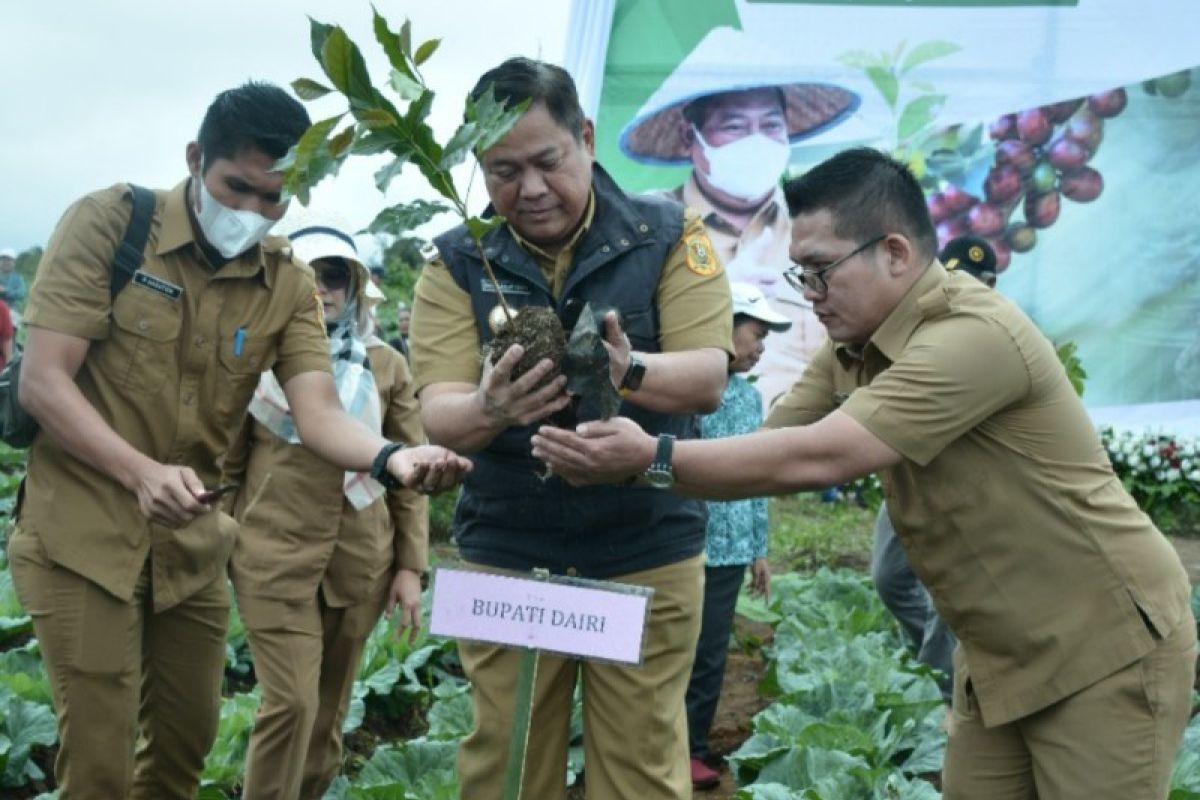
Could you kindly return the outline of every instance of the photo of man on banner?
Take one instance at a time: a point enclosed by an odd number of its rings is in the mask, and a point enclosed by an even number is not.
[[[793,145],[842,122],[859,107],[859,95],[841,87],[804,80],[787,58],[774,55],[747,34],[725,26],[712,29],[660,86],[621,132],[619,144],[624,155],[644,164],[662,166],[692,165],[690,178],[667,194],[701,214],[711,242],[733,281],[753,283],[794,322],[790,331],[772,337],[756,372],[766,402],[789,387],[824,339],[824,330],[811,311],[783,283],[782,273],[790,264],[787,251],[791,228],[781,190]],[[729,63],[745,65],[740,71],[729,71]]]

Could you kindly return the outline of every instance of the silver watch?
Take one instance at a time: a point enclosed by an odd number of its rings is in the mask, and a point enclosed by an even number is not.
[[[658,437],[658,444],[654,460],[640,478],[640,482],[651,487],[661,489],[669,489],[674,485],[675,479],[672,464],[673,447],[676,437],[671,434],[661,433]]]

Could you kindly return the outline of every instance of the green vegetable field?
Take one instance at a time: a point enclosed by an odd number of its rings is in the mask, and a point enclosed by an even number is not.
[[[941,697],[928,669],[909,657],[898,631],[860,570],[815,566],[810,558],[802,571],[777,573],[768,605],[744,596],[738,608],[743,617],[773,629],[761,651],[767,665],[759,690],[769,704],[751,720],[749,737],[727,757],[739,787],[733,797],[745,800],[935,800],[945,742]],[[454,642],[422,633],[412,645],[392,634],[384,620],[376,627],[366,646],[345,728],[347,746],[343,772],[325,796],[330,799],[450,800],[458,797],[455,750],[472,723],[468,687],[461,676]],[[17,601],[5,558],[0,554],[0,797],[17,799],[55,797],[51,770],[57,732],[48,687],[30,620]],[[228,633],[224,700],[218,737],[207,762],[199,797],[208,800],[236,799],[257,698],[244,630],[234,612]],[[1170,800],[1200,800],[1200,717],[1194,717],[1175,767]],[[23,467],[23,453],[0,449],[0,512],[8,515]],[[568,783],[576,783],[582,770],[581,723],[577,707]],[[796,508],[783,500],[775,508],[783,538],[797,535],[785,517]],[[846,560],[806,540],[808,547],[821,553],[820,563]],[[835,530],[856,511],[825,510],[842,518],[823,525]],[[1200,614],[1200,593],[1193,593],[1193,605]],[[787,559],[802,560],[796,550]]]

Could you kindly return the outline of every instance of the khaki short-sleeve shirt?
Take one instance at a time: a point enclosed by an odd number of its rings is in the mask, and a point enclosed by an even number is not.
[[[273,238],[213,271],[196,241],[187,207],[187,180],[168,192],[159,192],[142,268],[115,299],[110,297],[111,259],[130,217],[129,189],[123,184],[83,197],[66,212],[51,238],[31,290],[25,323],[92,341],[76,379],[82,394],[123,439],[158,462],[190,466],[206,485],[216,485],[220,460],[238,431],[261,371],[272,368],[282,384],[304,371],[330,371],[328,347],[312,272],[285,253],[286,240]],[[50,437],[40,433],[32,446],[19,521],[21,530],[39,537],[50,560],[80,574],[121,598],[130,599],[138,576],[150,553],[155,608],[166,608],[184,598],[222,572],[232,543],[232,525],[215,510],[174,531],[152,524],[139,512],[136,495],[65,452]]]
[[[383,498],[358,510],[344,496],[345,471],[327,462],[302,445],[286,442],[252,417],[248,417],[226,460],[224,480],[242,484],[231,509],[241,525],[229,566],[240,604],[257,599],[294,602],[310,600],[320,591],[329,607],[345,607],[365,601],[380,578],[395,567],[422,572],[428,567],[428,502],[425,496],[404,488],[388,491]],[[386,344],[376,339],[368,344],[368,357],[382,409],[382,435],[414,447],[425,441],[406,358]]]
[[[903,456],[903,463],[882,473],[889,513],[915,572],[928,587],[937,609],[961,641],[969,679],[987,725],[1001,724],[1037,711],[1136,661],[1185,620],[1190,624],[1188,580],[1176,553],[1118,483],[1095,430],[1049,342],[1013,303],[964,274],[948,273],[937,263],[929,268],[865,346],[857,348],[827,343],[789,394],[772,411],[766,424],[771,427],[812,423],[838,407]]]
[[[480,378],[482,365],[480,357],[481,341],[476,326],[469,293],[457,284],[442,261],[435,258],[426,264],[416,285],[410,332],[412,363],[418,392],[427,385],[443,382],[477,384]],[[688,243],[702,239],[707,244],[707,233],[697,212],[687,208],[684,219],[684,230],[664,265],[656,292],[655,302],[659,312],[660,346],[663,353],[717,347],[732,356],[732,303],[725,274],[722,268],[696,270],[689,266]],[[535,250],[530,250],[546,272],[565,275],[563,264],[571,264],[569,250],[554,259]]]

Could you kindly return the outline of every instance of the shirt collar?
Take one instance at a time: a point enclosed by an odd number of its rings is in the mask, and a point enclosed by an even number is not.
[[[186,178],[169,191],[164,207],[155,253],[160,256],[187,246],[193,246],[198,254],[202,252],[196,240],[188,207],[189,186],[191,178]],[[245,278],[260,275],[265,285],[269,288],[273,285],[273,272],[268,269],[265,256],[267,252],[280,252],[288,241],[279,237],[267,237],[263,242],[222,266],[214,273],[214,277],[225,278]]]
[[[682,202],[700,213],[706,226],[710,228],[717,228],[739,237],[744,231],[739,230],[724,217],[719,209],[712,204],[699,187],[694,170],[682,189]],[[781,220],[790,232],[790,221],[783,211],[787,204],[781,187],[777,185],[768,200],[759,208],[746,225],[745,230],[751,230],[758,226],[765,229],[776,226]]]
[[[867,347],[873,348],[893,363],[897,360],[914,332],[927,315],[925,297],[943,286],[949,274],[935,259],[922,273],[871,337],[866,348],[847,344],[838,344],[835,349],[839,359],[845,363],[847,359],[862,361]]]
[[[557,257],[549,255],[545,250],[522,237],[514,226],[510,224],[508,227],[518,245],[536,256],[546,260],[550,263],[554,263],[565,254],[569,255],[574,249],[580,240],[590,227],[594,219],[595,209],[595,192],[594,187],[589,192],[588,202],[581,223],[575,232],[559,252]]]

